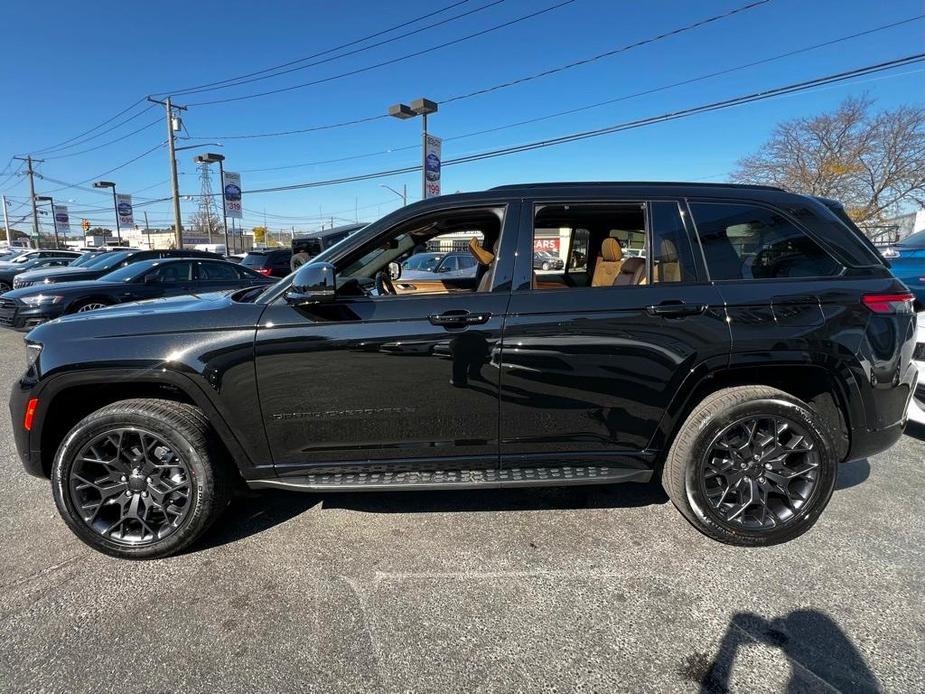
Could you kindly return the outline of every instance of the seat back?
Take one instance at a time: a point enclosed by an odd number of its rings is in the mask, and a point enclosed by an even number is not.
[[[656,281],[665,282],[680,282],[682,278],[678,249],[673,240],[669,239],[663,239],[660,244],[660,252],[654,272],[656,276]]]
[[[601,254],[597,257],[594,268],[591,285],[593,287],[604,287],[613,286],[623,264],[623,258],[622,249],[615,238],[605,238],[601,247]]]
[[[495,258],[494,253],[485,249],[476,237],[472,237],[469,242],[468,249],[478,264],[476,275],[478,279],[476,290],[478,292],[489,291],[491,280],[490,266]]]
[[[622,264],[621,270],[614,280],[612,286],[625,286],[641,284],[645,283],[646,263],[644,258],[634,257],[625,260]]]

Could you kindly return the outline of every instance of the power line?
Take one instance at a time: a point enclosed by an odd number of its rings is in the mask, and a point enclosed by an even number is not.
[[[199,106],[241,101],[294,90],[329,82],[387,66],[458,44],[508,27],[544,14],[574,3],[577,0],[562,0],[556,4],[491,27],[433,46],[371,65],[366,66],[335,75],[322,78],[308,82],[252,94],[213,100],[188,103],[188,106]],[[760,0],[761,4],[771,0]]]
[[[337,48],[328,49],[308,57],[266,70],[244,76],[201,87],[172,92],[173,96],[178,96],[224,89],[258,81],[269,79],[293,72],[306,69],[341,59],[380,47],[477,13],[506,2],[506,0],[492,0],[491,2],[460,14],[453,16],[378,42],[336,55],[295,67],[284,68],[295,63],[307,61],[359,43],[373,37],[368,37],[348,43]],[[420,21],[420,18],[404,24],[372,35],[377,36]],[[431,16],[436,13],[431,13],[425,16]],[[270,72],[273,74],[260,74]]]
[[[554,74],[583,65],[678,35],[750,10],[767,3],[772,0],[758,0],[723,13],[718,14],[630,44],[590,57],[548,69],[538,73],[484,88],[469,93],[446,97],[440,100],[441,103],[455,102],[520,84]],[[292,130],[266,133],[214,136],[221,140],[263,138],[306,133],[350,126],[388,118],[388,114],[378,114],[366,117],[343,122]]]
[[[144,102],[144,98],[141,98],[115,115],[90,129],[81,133],[78,135],[51,146],[40,149],[34,151],[35,154],[40,154],[61,148],[65,144],[70,143],[87,135],[110,123],[130,111],[138,105]]]
[[[63,187],[47,191],[47,193],[52,193],[71,188],[78,188],[85,184],[98,179],[133,163],[146,156],[163,147],[164,143],[160,143],[135,157],[106,171],[100,173],[74,184],[68,184]]]
[[[820,43],[736,66],[648,89],[532,118],[461,134],[444,137],[444,143],[523,126],[585,111],[690,84],[776,61],[882,31],[922,19],[925,13],[917,16],[837,38]],[[286,165],[247,169],[241,169],[241,173],[254,173],[339,163],[389,154],[403,151],[418,150],[421,144],[417,143],[399,147],[330,159]]]
[[[616,124],[602,128],[577,132],[554,138],[482,152],[445,161],[441,166],[449,166],[505,156],[582,140],[684,118],[703,113],[727,109],[745,104],[803,91],[919,62],[925,61],[925,52],[901,58],[784,86],[660,115]],[[392,170],[373,172],[340,178],[243,191],[246,194],[276,192],[321,187],[410,173],[420,171],[420,164]]]
[[[87,149],[55,156],[46,156],[46,160],[53,160],[77,156],[98,150],[126,139],[163,122],[160,116],[158,118],[137,129],[117,138]]]

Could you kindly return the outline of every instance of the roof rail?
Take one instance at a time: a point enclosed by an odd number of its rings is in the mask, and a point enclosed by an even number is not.
[[[552,182],[508,184],[491,188],[489,190],[498,191],[528,188],[594,187],[625,186],[670,187],[734,188],[770,190],[784,192],[781,187],[755,184],[686,182],[650,181],[594,181],[590,182]]]

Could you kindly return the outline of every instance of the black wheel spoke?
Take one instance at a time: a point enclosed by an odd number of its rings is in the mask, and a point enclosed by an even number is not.
[[[700,485],[710,511],[725,524],[752,530],[771,530],[792,522],[801,515],[816,487],[820,462],[811,437],[804,427],[788,418],[752,416],[731,423],[720,432],[706,450],[700,469]]]
[[[119,544],[135,546],[154,542],[174,532],[185,520],[191,501],[190,473],[186,464],[163,438],[150,432],[132,428],[120,428],[100,435],[84,447],[77,456],[69,474],[69,490],[74,506],[87,525],[102,536]]]

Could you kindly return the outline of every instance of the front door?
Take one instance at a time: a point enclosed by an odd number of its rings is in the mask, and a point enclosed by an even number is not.
[[[281,476],[363,473],[388,473],[498,469],[498,354],[511,285],[503,280],[502,265],[507,262],[508,280],[513,250],[505,247],[507,225],[517,225],[516,203],[486,209],[451,211],[401,223],[335,263],[339,293],[332,303],[296,308],[281,298],[266,309],[258,326],[255,358],[261,410],[277,471]],[[483,269],[489,278],[446,282],[393,279],[394,294],[381,292],[381,273],[433,242],[453,243],[453,238],[474,236],[493,248],[494,261]]]
[[[503,468],[549,468],[554,476],[568,467],[568,476],[645,480],[650,476],[653,442],[662,416],[687,377],[709,364],[724,365],[729,355],[730,335],[718,290],[704,280],[701,256],[694,249],[677,200],[617,202],[595,201],[580,204],[537,201],[533,207],[524,206],[522,228],[515,279],[521,281],[512,297],[505,329],[502,362],[501,408],[502,424],[501,447]],[[563,270],[531,271],[533,249],[553,245],[566,265]]]

